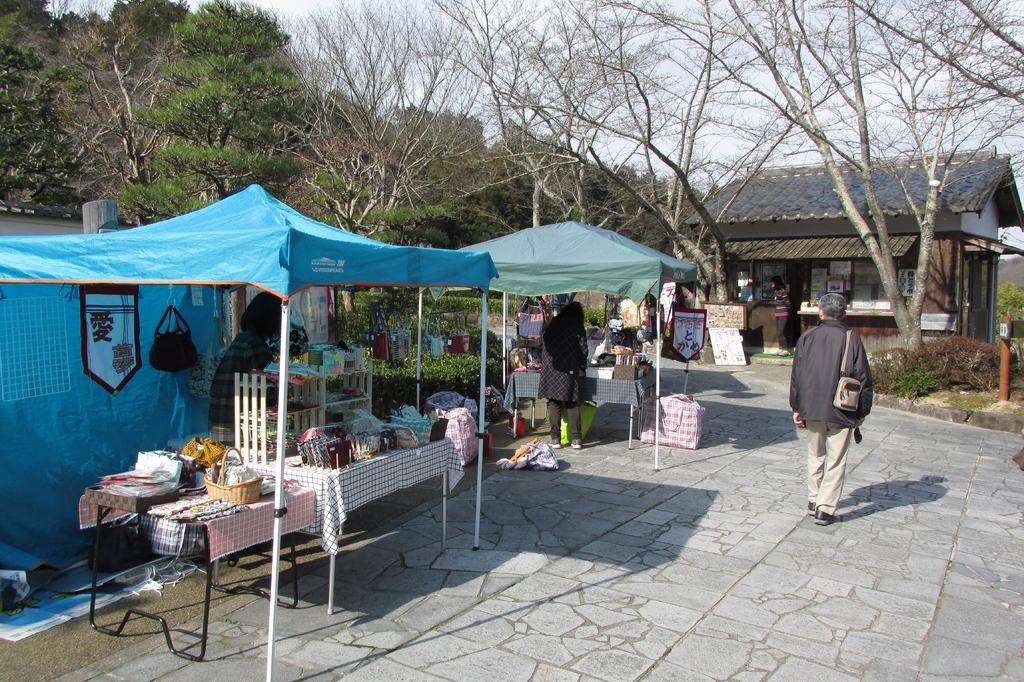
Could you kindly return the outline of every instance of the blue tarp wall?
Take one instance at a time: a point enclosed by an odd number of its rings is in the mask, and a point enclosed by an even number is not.
[[[2,514],[0,525],[0,568],[29,568],[40,562],[60,567],[86,556],[92,535],[78,528],[77,502],[84,488],[106,474],[129,470],[140,450],[163,448],[170,441],[206,431],[208,400],[191,397],[188,390],[189,372],[165,373],[150,368],[147,359],[155,327],[168,304],[176,305],[189,324],[197,350],[204,353],[212,339],[216,349],[218,295],[213,287],[201,287],[202,306],[193,306],[191,287],[180,285],[145,285],[139,287],[141,368],[115,396],[84,373],[82,360],[79,286],[1,284],[0,307],[7,305],[9,311],[46,311],[32,319],[0,314],[7,324],[0,328],[0,353],[30,353],[23,345],[31,341],[22,333],[23,325],[53,325],[46,333],[65,337],[67,358],[53,357],[54,363],[66,362],[69,382],[61,378],[61,391],[38,397],[0,400],[0,431],[4,444],[0,453]],[[63,317],[63,331],[54,324]],[[11,363],[0,363],[11,374]]]

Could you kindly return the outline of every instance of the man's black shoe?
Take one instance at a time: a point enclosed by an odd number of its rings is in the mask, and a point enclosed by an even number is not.
[[[819,509],[815,512],[814,524],[824,526],[832,524],[835,520],[835,516]]]
[[[814,502],[813,502],[808,501],[807,507],[809,515],[814,515],[816,511],[816,506]]]

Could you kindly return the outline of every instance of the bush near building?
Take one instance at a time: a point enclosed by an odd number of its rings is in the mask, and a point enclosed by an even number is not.
[[[891,349],[872,354],[870,361],[876,392],[910,398],[922,397],[938,391],[954,389],[976,391],[991,391],[999,386],[999,353],[995,344],[965,337],[951,336],[937,339],[926,344],[919,350]]]

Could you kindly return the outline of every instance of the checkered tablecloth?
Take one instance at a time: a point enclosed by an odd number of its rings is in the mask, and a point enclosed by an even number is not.
[[[590,376],[584,377],[581,382],[581,400],[592,401],[599,403],[608,403],[625,404],[642,409],[647,395],[654,385],[656,375],[652,372],[634,381],[609,379]],[[511,412],[516,409],[519,398],[537,398],[539,392],[540,372],[512,372],[505,392],[505,408]]]
[[[316,494],[316,513],[314,522],[303,530],[321,535],[321,543],[325,552],[335,554],[339,551],[344,523],[348,513],[365,504],[401,489],[449,472],[449,486],[454,487],[463,477],[463,466],[451,441],[444,439],[412,449],[394,450],[338,470],[285,466],[285,477],[314,490]],[[261,474],[276,474],[276,464],[249,465]]]
[[[203,527],[205,525],[209,540],[210,559],[214,560],[272,539],[274,530],[274,497],[267,494],[256,503],[246,505],[246,509],[232,515],[201,522],[183,522],[142,515],[141,522],[154,554],[191,556],[202,552]],[[282,519],[282,534],[306,528],[316,519],[316,493],[307,486],[286,493],[285,502],[288,511]],[[94,525],[96,513],[94,506],[80,499],[79,506],[80,523],[83,528]],[[198,503],[204,496],[195,498]]]

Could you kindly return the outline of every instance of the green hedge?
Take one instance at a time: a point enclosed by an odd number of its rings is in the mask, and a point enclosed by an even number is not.
[[[462,354],[448,354],[438,357],[424,356],[422,368],[421,401],[439,391],[454,391],[464,396],[479,400],[479,355],[472,353]],[[416,391],[416,364],[414,355],[395,365],[379,362],[374,364],[373,413],[382,417],[392,408],[406,404],[415,405]],[[497,358],[489,358],[487,364],[487,385],[501,385],[501,363]]]

